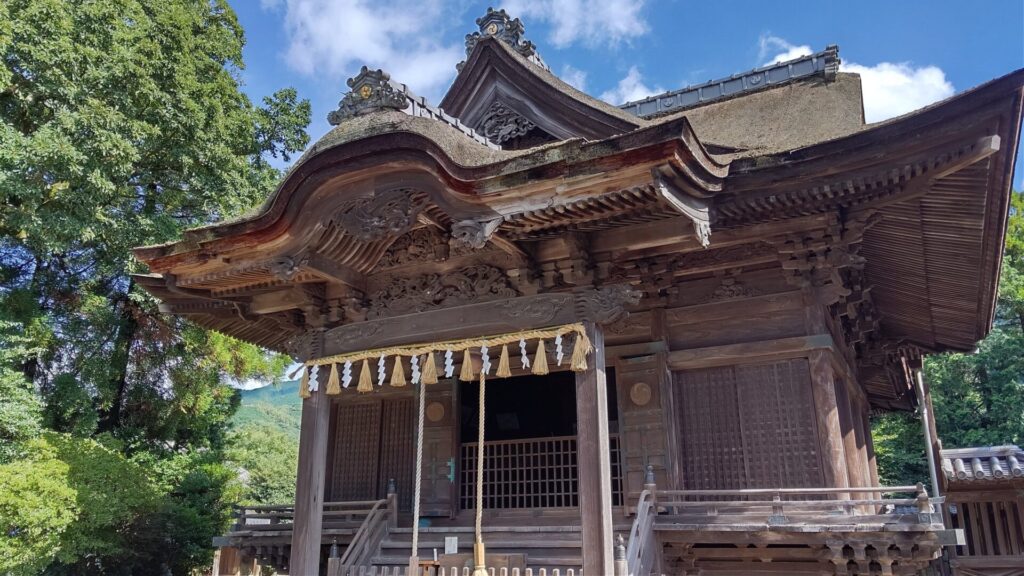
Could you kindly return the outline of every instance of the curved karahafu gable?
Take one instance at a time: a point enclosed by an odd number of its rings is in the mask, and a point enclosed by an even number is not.
[[[442,241],[427,241],[431,254],[441,249],[454,282],[478,282],[473,278],[494,276],[491,271],[475,268],[483,261],[499,267],[501,277],[528,266],[529,255],[517,243],[558,233],[584,222],[597,230],[656,220],[681,219],[677,236],[694,238],[708,230],[707,199],[719,191],[728,167],[703,150],[685,119],[595,142],[576,139],[524,151],[504,151],[485,146],[447,124],[393,110],[377,110],[344,120],[303,156],[259,212],[251,217],[187,232],[181,242],[136,249],[135,254],[154,274],[138,277],[139,283],[162,299],[167,311],[188,315],[201,324],[280,350],[289,338],[309,327],[309,318],[329,299],[339,308],[320,317],[319,322],[336,323],[364,316],[366,311],[343,310],[345,298],[362,298],[373,291],[391,290],[380,268],[394,242],[411,234],[442,236]],[[520,285],[515,293],[524,294],[537,289]]]

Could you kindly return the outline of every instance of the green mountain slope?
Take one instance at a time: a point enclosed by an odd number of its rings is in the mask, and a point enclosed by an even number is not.
[[[268,386],[252,390],[241,390],[241,405],[233,420],[236,430],[250,424],[263,424],[279,430],[298,440],[301,416],[301,399],[298,394],[298,381],[283,382],[278,386]]]

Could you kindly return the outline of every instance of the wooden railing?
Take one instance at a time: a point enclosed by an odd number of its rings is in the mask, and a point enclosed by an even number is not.
[[[227,537],[245,534],[254,536],[266,532],[291,531],[294,518],[294,505],[262,505],[260,506],[235,506],[233,513],[235,521]],[[386,500],[371,500],[367,501],[330,502],[323,504],[323,527],[326,533],[335,528],[346,528],[358,526],[371,512],[375,505]]]
[[[641,494],[637,508],[635,520],[630,530],[627,544],[622,558],[616,558],[618,571],[621,571],[624,563],[625,573],[617,576],[638,575],[648,575],[654,573],[655,565],[660,559],[660,552],[657,548],[655,539],[654,526],[657,515],[657,508],[655,504],[654,490],[645,489]],[[615,551],[620,554],[620,544]]]
[[[648,467],[644,489],[640,496],[626,546],[616,542],[615,576],[647,576],[660,571],[661,551],[655,527],[659,524],[705,530],[718,526],[730,530],[742,529],[742,525],[749,525],[751,530],[763,530],[765,525],[782,525],[815,519],[815,523],[851,524],[850,516],[859,517],[853,522],[891,521],[942,527],[942,519],[936,506],[942,504],[943,498],[929,498],[923,485],[884,487],[708,490],[658,490],[654,483],[653,471]],[[886,514],[883,507],[911,509],[914,517],[907,519],[901,514]],[[883,498],[883,496],[911,493],[913,498]],[[850,498],[858,494],[867,494],[868,498]]]
[[[933,505],[942,504],[943,498],[929,498],[923,486],[919,484],[914,486],[880,487],[814,488],[712,490],[656,490],[657,504],[662,516],[675,516],[688,519],[715,518],[718,523],[728,520],[753,523],[784,524],[791,518],[801,519],[807,516],[884,516],[882,506],[912,508],[920,516],[919,523],[942,523]],[[902,493],[914,493],[914,498],[883,498],[887,496]],[[851,498],[846,495],[867,494],[868,498]]]
[[[577,436],[550,437],[496,441],[486,441],[485,446],[484,509],[570,508],[579,506],[577,450]],[[461,444],[460,465],[461,470],[460,495],[460,507],[465,510],[475,508],[475,482],[477,451],[477,443]],[[622,482],[619,458],[619,437],[614,434],[609,436],[613,494],[613,505],[620,505],[622,497]]]
[[[355,567],[366,566],[378,551],[381,541],[387,533],[389,527],[393,527],[397,520],[397,499],[395,493],[390,493],[387,498],[375,502],[368,513],[340,559],[336,564],[343,570]],[[333,576],[329,566],[328,576]]]

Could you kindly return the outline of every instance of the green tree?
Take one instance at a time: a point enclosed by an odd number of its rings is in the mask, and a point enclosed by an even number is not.
[[[275,426],[258,423],[252,423],[241,427],[232,434],[227,454],[230,463],[238,469],[244,486],[242,503],[273,505],[294,502],[295,476],[298,464],[298,443],[296,439]]]
[[[177,575],[210,561],[209,539],[227,523],[227,502],[236,497],[233,471],[220,464],[238,395],[228,384],[234,380],[279,377],[287,360],[238,341],[160,314],[154,301],[134,285],[130,274],[143,271],[130,255],[131,247],[175,240],[184,229],[243,214],[263,200],[281,176],[269,159],[287,159],[306,146],[310,105],[286,88],[253,104],[240,89],[244,34],[226,0],[9,0],[0,4],[0,323],[0,350],[15,351],[0,356],[0,431],[12,466],[68,467],[67,486],[87,480],[74,474],[94,458],[143,480],[123,483],[126,491],[110,504],[116,530],[85,501],[64,534],[52,573],[111,574],[149,573],[163,563]],[[56,450],[56,458],[28,457],[42,440]],[[39,439],[40,425],[66,434]],[[0,483],[12,483],[13,468],[0,470]],[[55,516],[52,508],[35,511],[42,517]],[[81,459],[68,451],[78,442]],[[170,549],[182,560],[168,559]]]

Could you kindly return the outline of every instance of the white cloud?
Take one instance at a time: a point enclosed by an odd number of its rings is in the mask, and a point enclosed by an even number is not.
[[[907,62],[897,63],[883,62],[870,66],[844,62],[840,64],[840,71],[859,74],[861,78],[866,122],[877,122],[907,113],[953,95],[955,91],[954,86],[947,80],[943,70],[935,66],[916,67]],[[759,41],[760,52],[759,59],[767,64],[781,62],[812,53],[810,47],[805,45],[793,45],[783,39],[768,35],[762,35]],[[771,57],[767,56],[774,51],[781,51]]]
[[[642,76],[637,67],[633,66],[629,70],[626,76],[619,81],[616,87],[601,94],[600,98],[605,101],[616,105],[631,101],[642,99],[652,95],[666,91],[659,86],[651,88],[644,84]]]
[[[793,45],[781,38],[768,34],[762,34],[759,40],[759,60],[764,62],[770,53],[777,53],[764,64],[772,64],[787,61],[814,53],[809,45]]]
[[[449,45],[441,42],[439,31],[447,21],[445,10],[447,4],[439,0],[395,0],[372,2],[365,0],[262,0],[263,9],[283,11],[283,25],[290,41],[284,55],[287,65],[303,74],[341,79],[355,75],[362,64],[389,72],[395,80],[408,84],[414,92],[431,98],[455,75],[454,65],[465,55],[462,43]]]
[[[563,66],[560,76],[561,79],[578,90],[585,91],[587,78],[587,72],[575,68],[567,64]]]
[[[641,13],[645,0],[504,0],[501,5],[512,16],[526,20],[528,33],[530,22],[546,22],[552,25],[548,40],[556,47],[562,48],[579,41],[591,46],[604,44],[613,45],[648,33],[649,27]]]
[[[944,71],[935,66],[915,67],[908,63],[895,63],[883,62],[872,67],[852,63],[840,65],[840,71],[861,74],[866,122],[876,122],[904,114],[953,95],[955,91],[953,85],[946,79]]]

